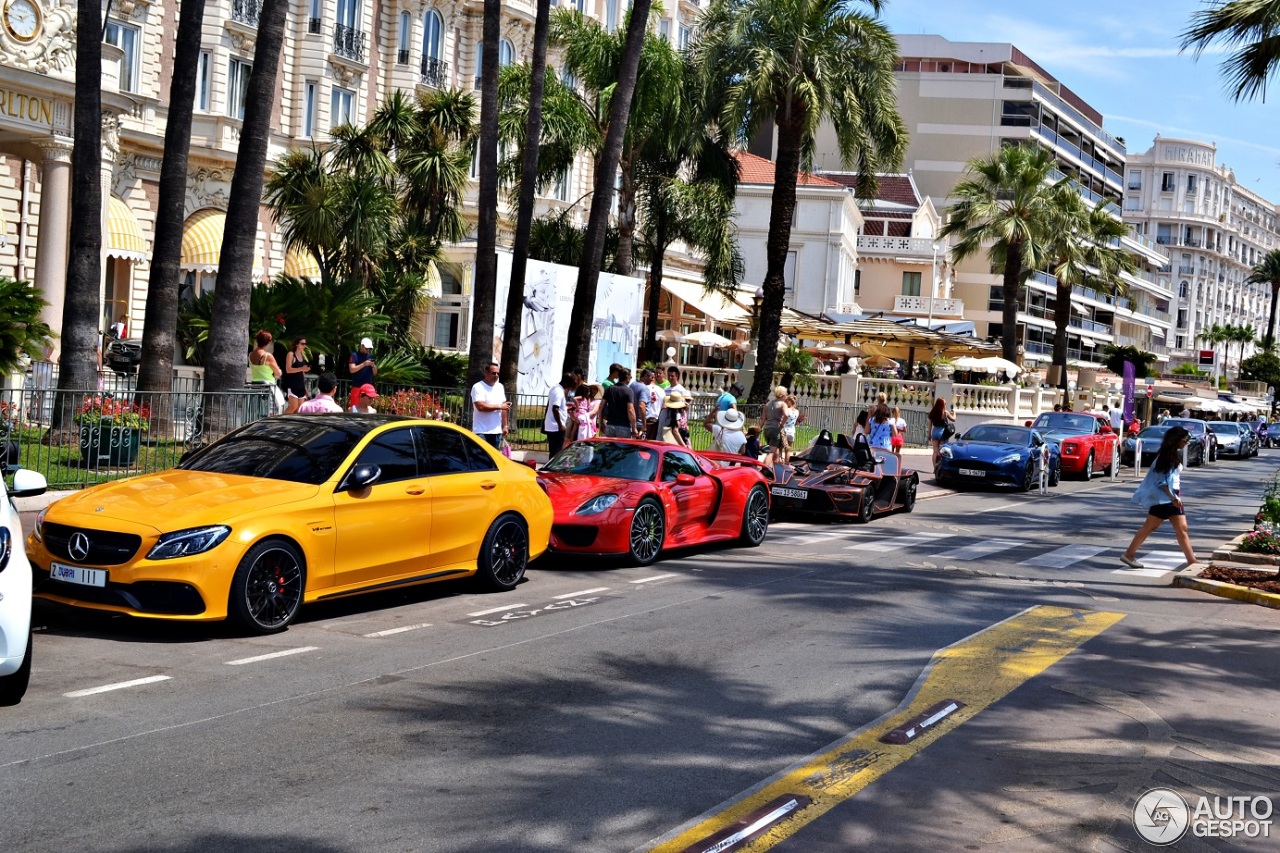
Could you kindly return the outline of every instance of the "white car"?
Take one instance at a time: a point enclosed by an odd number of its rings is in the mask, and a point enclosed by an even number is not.
[[[4,483],[0,478],[0,706],[16,705],[24,697],[29,680],[32,660],[32,572],[26,554],[19,516],[11,498],[36,496],[45,492],[48,483],[41,474],[20,468],[14,473],[13,486],[6,496]]]

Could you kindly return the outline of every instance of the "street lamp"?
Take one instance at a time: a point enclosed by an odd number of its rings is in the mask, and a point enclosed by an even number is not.
[[[760,305],[764,297],[764,291],[762,286],[758,286],[753,295],[751,325],[751,339],[758,342],[759,330],[758,326]]]
[[[742,368],[738,371],[737,381],[744,389],[749,390],[754,382],[754,375],[756,364],[756,354],[759,348],[759,322],[760,306],[765,296],[763,286],[758,286],[753,295],[751,325],[751,339],[745,354]]]

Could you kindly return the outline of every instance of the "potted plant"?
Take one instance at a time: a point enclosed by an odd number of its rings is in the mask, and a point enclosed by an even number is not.
[[[80,428],[80,446],[82,463],[87,467],[124,467],[134,464],[138,455],[142,433],[150,428],[150,408],[107,396],[98,395],[85,400],[72,419]]]

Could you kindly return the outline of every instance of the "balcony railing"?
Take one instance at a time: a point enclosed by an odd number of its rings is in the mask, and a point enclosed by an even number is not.
[[[894,312],[905,314],[960,318],[964,317],[964,306],[962,300],[946,298],[937,298],[908,295],[894,295]]]
[[[233,21],[253,27],[258,27],[261,4],[261,0],[232,0],[232,7],[231,16]]]
[[[322,20],[319,18],[309,18],[308,23],[307,32],[310,34],[320,34],[322,31]]]
[[[334,35],[334,53],[344,58],[359,62],[365,62],[366,37],[363,32],[342,24],[336,24]]]
[[[1100,334],[1111,334],[1112,329],[1109,325],[1073,316],[1068,320],[1068,325],[1072,327]]]
[[[397,52],[397,64],[406,65],[409,63],[410,57],[410,51],[406,49],[399,49]]]
[[[924,258],[932,257],[934,252],[934,240],[927,238],[900,237],[873,235],[860,235],[857,239],[857,251],[862,254],[891,255],[904,255],[913,257]]]
[[[1040,83],[1033,83],[1032,89],[1034,93],[1059,110],[1081,124],[1091,132],[1095,134],[1114,149],[1122,154],[1127,152],[1126,145],[1100,127],[1076,108]],[[1119,182],[1118,174],[1115,181]]]
[[[429,56],[423,58],[420,67],[420,76],[421,82],[434,88],[444,88],[447,83],[449,68],[448,62]]]
[[[1188,265],[1179,265],[1179,274],[1184,275],[1190,275],[1194,274],[1195,270],[1194,266]]]

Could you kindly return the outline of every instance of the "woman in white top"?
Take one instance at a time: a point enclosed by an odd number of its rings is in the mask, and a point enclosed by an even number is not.
[[[783,463],[788,464],[796,442],[796,429],[800,415],[797,398],[793,395],[788,395],[785,401],[784,418],[782,424],[782,429],[784,434]]]
[[[895,453],[900,456],[903,447],[905,443],[905,437],[907,426],[907,422],[902,416],[900,408],[896,406],[892,408],[891,421],[896,429],[896,433],[891,440],[892,448]]]
[[[716,413],[712,428],[713,440],[713,449],[722,452],[733,454],[740,454],[746,443],[746,437],[743,431],[745,426],[745,418],[737,409],[729,409]]]

